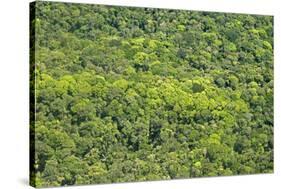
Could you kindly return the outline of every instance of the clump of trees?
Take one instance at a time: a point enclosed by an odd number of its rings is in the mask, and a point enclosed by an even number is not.
[[[34,98],[36,103],[31,131],[34,135],[32,146],[35,152],[32,157],[31,174],[31,183],[36,186],[63,186],[67,185],[139,181],[225,175],[268,173],[273,171],[273,22],[272,16],[214,13],[190,11],[124,7],[46,2],[36,2],[34,6],[35,14],[30,25],[35,37],[30,50],[35,53],[31,63],[35,65],[31,78],[35,89]]]

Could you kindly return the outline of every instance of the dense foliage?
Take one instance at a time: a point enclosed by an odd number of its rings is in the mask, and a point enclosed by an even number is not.
[[[35,131],[35,149],[32,181],[35,186],[56,186],[80,184],[122,182],[242,174],[269,173],[273,171],[273,17],[265,16],[140,8],[42,2],[36,2],[36,16],[32,21],[32,26],[35,31],[35,41],[31,49],[35,49],[35,116],[36,120],[31,132]]]

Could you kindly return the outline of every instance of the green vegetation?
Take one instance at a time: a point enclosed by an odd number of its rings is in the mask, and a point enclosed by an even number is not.
[[[32,8],[36,15],[31,21],[31,30],[35,32],[31,48],[32,56],[31,61],[36,67],[31,74],[31,95],[34,95],[36,103],[34,116],[35,122],[31,122],[31,135],[35,138],[30,148],[35,151],[31,159],[31,183],[37,186],[59,186],[80,184],[106,183],[228,175],[266,173],[273,173],[273,17],[265,16],[156,9],[41,2],[36,2]]]

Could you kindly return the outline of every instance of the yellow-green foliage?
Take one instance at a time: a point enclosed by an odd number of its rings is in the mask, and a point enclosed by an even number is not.
[[[53,186],[138,181],[195,177],[260,173],[273,172],[273,19],[269,16],[244,15],[170,10],[102,6],[79,4],[71,4],[37,1],[36,5],[35,32],[35,93],[36,97],[35,118],[35,163],[32,175],[32,182],[39,186]]]

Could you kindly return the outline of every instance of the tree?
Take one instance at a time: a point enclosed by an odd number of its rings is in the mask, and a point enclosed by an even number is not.
[[[119,182],[125,182],[241,174],[268,173],[273,172],[273,90],[274,86],[273,73],[273,17],[269,16],[246,15],[143,8],[121,7],[98,5],[70,4],[40,1],[33,3],[31,21],[31,71],[30,75],[31,107],[31,154],[31,182],[38,187]]]

